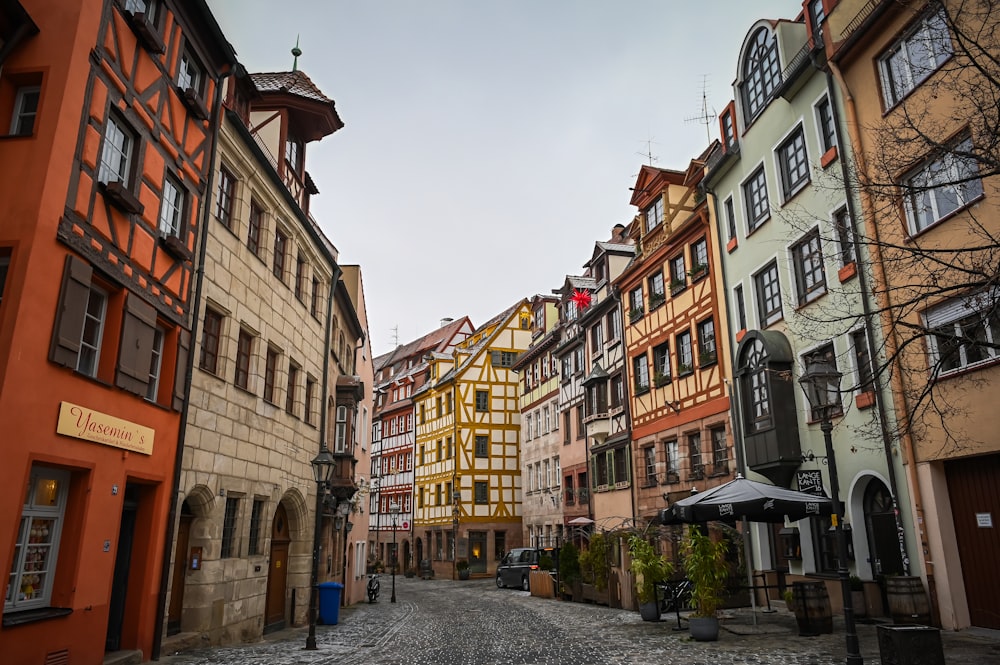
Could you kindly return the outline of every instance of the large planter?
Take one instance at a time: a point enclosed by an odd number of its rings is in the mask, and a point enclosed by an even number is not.
[[[661,616],[660,611],[660,606],[658,602],[654,600],[654,601],[646,603],[639,603],[639,611],[641,618],[645,621],[659,621]]]
[[[719,633],[719,623],[717,618],[713,617],[692,617],[688,618],[689,626],[689,630],[691,637],[697,641],[717,641]]]
[[[458,569],[457,573],[459,580],[468,580],[470,577],[470,568],[464,568],[462,569]]]

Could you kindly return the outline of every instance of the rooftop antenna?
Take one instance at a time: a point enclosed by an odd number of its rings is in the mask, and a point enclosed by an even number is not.
[[[696,121],[706,126],[706,136],[709,143],[711,143],[711,137],[710,126],[712,122],[717,116],[714,109],[709,113],[707,101],[707,75],[703,75],[702,95],[701,106],[701,111],[700,115],[685,118],[686,122]]]
[[[645,157],[648,161],[649,165],[652,166],[654,162],[658,161],[658,158],[653,155],[652,151],[652,147],[655,143],[655,137],[651,137],[643,142],[647,145],[646,152],[637,152],[638,155]]]
[[[398,325],[392,327],[393,341],[393,348],[397,348],[399,345],[399,329]]]
[[[297,35],[296,41],[296,45],[291,49],[291,53],[294,57],[293,61],[293,65],[292,72],[297,71],[297,65],[298,57],[302,54],[302,50],[299,47],[299,35]]]

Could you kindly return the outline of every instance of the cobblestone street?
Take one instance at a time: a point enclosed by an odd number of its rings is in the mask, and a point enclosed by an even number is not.
[[[474,663],[535,665],[578,664],[638,665],[663,664],[707,665],[752,664],[826,665],[845,661],[842,623],[835,622],[835,634],[809,638],[798,637],[792,615],[783,609],[771,614],[758,613],[758,627],[753,627],[750,610],[738,610],[725,618],[718,643],[694,643],[685,631],[671,630],[677,623],[672,615],[657,623],[643,622],[637,612],[537,598],[513,589],[496,589],[491,579],[465,582],[427,581],[398,577],[396,604],[391,604],[389,579],[384,577],[380,602],[341,609],[339,625],[317,627],[318,651],[303,651],[307,629],[297,628],[272,635],[263,643],[223,648],[194,650],[171,655],[165,650],[160,662],[169,665],[292,665],[304,664],[443,665]],[[942,634],[947,665],[982,665],[1000,662],[1000,635],[984,631],[970,631]],[[875,626],[860,625],[859,636],[865,663],[880,663]]]

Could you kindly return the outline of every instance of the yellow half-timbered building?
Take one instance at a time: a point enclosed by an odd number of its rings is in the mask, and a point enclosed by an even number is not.
[[[433,353],[427,359],[427,379],[414,397],[416,416],[414,487],[414,540],[418,561],[431,563],[437,576],[455,576],[457,560],[467,560],[472,574],[492,574],[504,550],[521,545],[520,412],[518,402],[518,376],[512,369],[517,355],[529,347],[531,340],[531,305],[526,298],[490,320],[447,354]]]

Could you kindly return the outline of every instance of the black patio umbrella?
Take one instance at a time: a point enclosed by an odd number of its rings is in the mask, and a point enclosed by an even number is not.
[[[661,511],[661,522],[666,523],[700,523],[714,520],[733,521],[745,518],[750,521],[780,523],[787,517],[790,522],[813,516],[830,515],[833,509],[832,500],[825,497],[787,489],[769,484],[750,480],[738,475],[736,479],[722,485],[678,501],[669,508]]]

